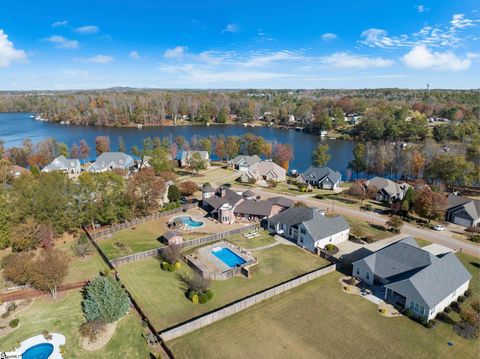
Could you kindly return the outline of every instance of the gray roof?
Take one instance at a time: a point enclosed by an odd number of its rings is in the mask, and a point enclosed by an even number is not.
[[[339,171],[334,171],[328,167],[322,167],[310,166],[307,170],[303,172],[300,176],[304,180],[323,182],[327,177],[331,182],[336,183],[341,180],[341,175]]]
[[[169,240],[174,237],[178,236],[182,237],[182,235],[181,233],[177,231],[171,230],[172,231],[168,231],[162,236],[166,239]]]
[[[450,211],[454,210],[458,208],[463,208],[468,215],[473,219],[471,220],[477,220],[480,216],[480,200],[478,200],[453,194],[448,195],[448,201],[447,210]]]
[[[133,158],[129,155],[122,152],[105,152],[98,156],[96,160],[87,170],[92,172],[99,171],[103,171],[107,170],[111,168],[118,168],[127,169],[134,165]]]
[[[214,211],[221,207],[223,205],[228,203],[229,204],[234,205],[240,201],[243,197],[232,190],[228,188],[223,188],[225,192],[224,197],[221,196],[222,188],[219,188],[215,191],[215,196],[202,200],[212,207]]]
[[[215,190],[209,183],[202,185],[202,192],[205,193],[211,193],[215,192]]]
[[[251,156],[245,155],[239,155],[232,159],[228,162],[235,165],[241,164],[239,163],[244,162],[246,165],[251,166],[257,163],[261,160],[259,156],[255,155]]]
[[[243,201],[236,206],[234,210],[235,213],[255,215],[258,216],[268,216],[271,214],[273,205],[276,205],[287,208],[293,207],[293,201],[289,199],[281,197],[276,197],[265,200],[261,200],[249,199]]]
[[[314,207],[292,207],[271,218],[268,222],[275,224],[279,223],[292,226],[304,223],[303,224],[314,241],[320,240],[335,234],[346,230],[350,228],[349,225],[344,218],[340,216],[330,217],[324,215],[322,210]]]
[[[386,192],[390,197],[395,196],[399,194],[404,193],[411,187],[409,184],[405,183],[398,184],[398,183],[382,177],[375,177],[365,182],[365,186],[375,186],[378,190],[382,190]]]
[[[353,264],[363,261],[375,275],[390,281],[385,286],[406,297],[412,297],[421,298],[428,307],[432,308],[443,300],[455,290],[473,277],[453,253],[436,256],[419,247],[415,240],[409,237],[383,248]]]
[[[62,170],[79,169],[80,167],[80,163],[78,159],[67,159],[65,156],[61,155],[56,158],[49,164],[43,168],[43,171],[47,172],[60,170],[61,172]]]
[[[250,190],[247,190],[245,191],[241,194],[245,197],[251,197],[256,196],[255,192],[254,192]]]

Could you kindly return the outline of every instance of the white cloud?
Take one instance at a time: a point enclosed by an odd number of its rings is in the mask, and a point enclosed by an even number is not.
[[[337,37],[337,35],[333,33],[325,33],[321,36],[322,40],[326,41],[335,40]]]
[[[27,61],[27,56],[24,50],[16,49],[13,43],[8,38],[8,34],[4,33],[3,29],[0,29],[0,67],[8,67],[12,62],[17,61]]]
[[[231,23],[232,24],[228,24],[222,31],[222,33],[226,33],[227,32],[231,33],[235,33],[239,31],[238,25]]]
[[[61,71],[61,74],[67,77],[80,78],[89,78],[91,77],[89,72],[84,70],[66,69],[65,69]]]
[[[106,55],[100,55],[102,54],[87,58],[79,58],[78,60],[85,62],[102,64],[106,64],[111,62],[115,60],[114,59],[112,56]]]
[[[364,30],[361,34],[362,39],[361,43],[370,47],[377,47],[388,48],[408,45],[408,35],[402,35],[396,38],[388,36],[387,31],[383,29],[369,28],[371,29]]]
[[[52,43],[56,45],[57,48],[70,49],[76,49],[80,46],[78,42],[79,41],[66,39],[65,37],[57,35],[54,35],[47,38],[45,40]]]
[[[266,54],[255,54],[245,61],[242,61],[238,64],[243,67],[260,67],[272,64],[272,63],[282,61],[286,61],[299,60],[303,58],[300,53],[285,50]]]
[[[324,64],[336,67],[343,68],[356,68],[360,69],[373,68],[379,68],[388,67],[394,64],[394,61],[392,60],[379,57],[369,57],[361,55],[356,55],[350,54],[346,52],[337,52],[331,55],[325,56],[320,58],[320,62]]]
[[[92,25],[84,25],[86,26],[79,27],[74,30],[76,32],[80,34],[95,34],[99,32],[99,27]]]
[[[430,11],[430,9],[425,7],[424,5],[415,5],[414,8],[420,13],[426,12]]]
[[[463,29],[463,28],[475,26],[475,22],[479,22],[475,20],[466,19],[464,14],[455,14],[450,22],[453,28],[458,29]]]
[[[164,57],[167,58],[180,58],[184,57],[187,47],[185,46],[177,46],[171,49],[167,49],[164,54]]]
[[[453,53],[448,51],[444,52],[436,52],[429,49],[424,45],[418,45],[413,48],[406,54],[402,58],[403,62],[409,67],[416,69],[429,69],[445,71],[456,71],[468,69],[471,65],[473,57],[474,58],[478,56],[475,54],[469,53],[463,59]]]
[[[68,23],[68,21],[64,20],[62,21],[57,21],[51,24],[51,27],[54,28],[59,27],[63,27],[67,25]]]
[[[136,51],[131,51],[129,55],[131,58],[136,60],[140,59],[140,56],[138,52]]]

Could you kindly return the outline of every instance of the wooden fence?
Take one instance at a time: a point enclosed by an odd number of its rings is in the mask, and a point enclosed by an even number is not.
[[[259,228],[258,224],[252,224],[247,226],[241,227],[227,231],[213,234],[202,237],[197,238],[183,242],[181,246],[183,248],[193,247],[208,243],[217,241],[236,234],[242,233],[247,231],[254,230]],[[167,247],[162,247],[142,252],[129,255],[115,259],[109,261],[112,266],[116,267],[123,264],[140,260],[147,258],[161,255],[161,252]]]
[[[242,311],[252,306],[277,295],[311,281],[322,276],[335,271],[337,266],[335,263],[328,266],[315,270],[292,279],[239,300],[223,307],[164,330],[159,333],[164,341],[168,341],[184,335],[209,325],[215,322]]]
[[[130,228],[139,224],[159,219],[176,213],[180,213],[189,209],[198,207],[198,202],[189,203],[173,209],[160,212],[147,216],[133,219],[129,221],[123,223],[113,224],[113,225],[95,230],[90,230],[89,233],[93,240],[99,239],[103,237],[109,237],[113,234],[121,230],[125,229]]]
[[[46,295],[49,295],[49,293],[40,291],[33,288],[27,288],[19,290],[3,293],[0,296],[1,302],[6,302],[16,300],[34,298]],[[59,286],[57,291],[58,293],[73,289],[77,289],[82,287],[89,282],[87,281],[82,281],[80,282],[63,284]]]

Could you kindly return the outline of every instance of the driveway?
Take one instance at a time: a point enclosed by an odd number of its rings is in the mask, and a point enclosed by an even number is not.
[[[359,219],[369,223],[385,225],[388,217],[376,213],[364,211],[354,208],[346,206],[336,201],[334,205],[332,201],[320,200],[305,196],[296,196],[288,194],[279,194],[270,192],[260,188],[256,188],[252,190],[264,198],[281,196],[295,200],[300,200],[306,204],[311,206],[315,206],[327,210],[332,211],[333,206],[335,212],[342,215]],[[428,241],[439,244],[459,252],[463,252],[475,257],[480,258],[480,245],[475,243],[462,240],[454,237],[454,233],[448,231],[438,232],[428,229],[421,228],[406,222],[402,229],[402,234],[427,240]]]

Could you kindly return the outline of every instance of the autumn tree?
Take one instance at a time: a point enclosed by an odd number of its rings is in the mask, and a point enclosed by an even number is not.
[[[312,154],[312,165],[318,167],[322,167],[326,165],[331,158],[331,156],[329,153],[329,148],[328,144],[322,145],[323,144],[318,144]]]
[[[154,170],[156,174],[160,174],[162,172],[167,171],[172,169],[172,164],[171,157],[169,151],[163,147],[159,147],[152,150],[147,151],[145,154],[149,156],[148,162]]]
[[[215,144],[215,154],[218,158],[219,160],[223,160],[226,156],[226,151],[225,142],[223,138],[218,138]]]
[[[108,136],[97,136],[95,142],[95,147],[97,156],[100,156],[102,153],[111,151],[110,150],[110,140]]]
[[[170,244],[165,248],[163,249],[161,254],[164,259],[170,264],[175,264],[179,260],[181,253],[182,246],[175,244]]]
[[[207,169],[207,165],[206,160],[204,160],[199,152],[193,152],[188,159],[188,167],[193,170],[197,173],[201,170]]]
[[[63,251],[56,249],[49,249],[42,252],[39,259],[35,261],[35,264],[30,282],[31,285],[38,290],[50,292],[54,300],[56,299],[58,286],[62,284],[68,273],[68,268],[69,256]]]
[[[393,232],[399,232],[404,223],[401,217],[397,215],[393,215],[386,221],[386,225],[390,227],[395,231]]]
[[[178,187],[182,194],[182,195],[187,196],[189,196],[193,194],[198,191],[198,186],[195,182],[191,181],[186,181],[179,184]]]
[[[419,178],[425,166],[426,160],[422,153],[417,150],[414,150],[412,154],[411,165],[412,173],[414,177],[415,178]]]
[[[26,251],[36,249],[40,242],[39,234],[40,228],[40,224],[30,217],[24,222],[17,225],[13,227],[11,235],[11,246],[13,251],[16,252]]]
[[[448,201],[446,196],[442,193],[434,192],[429,187],[425,187],[414,195],[414,209],[417,214],[429,220],[442,219],[444,218],[445,213]]]
[[[33,260],[34,256],[33,252],[23,252],[19,253],[12,253],[5,256],[1,261],[1,267],[3,270],[3,275],[4,279],[9,281],[18,285],[24,285],[29,283],[32,276]]]
[[[275,163],[282,167],[286,170],[288,170],[289,164],[289,163],[293,158],[293,149],[291,145],[289,144],[283,144],[277,143],[273,150],[272,158]]]
[[[80,143],[79,147],[81,148],[79,149],[80,155],[79,159],[80,158],[85,160],[89,158],[90,149],[86,141],[85,140],[81,140]]]
[[[132,209],[135,215],[145,215],[158,206],[165,189],[165,182],[159,177],[155,176],[153,169],[148,168],[144,168],[131,176],[128,181],[126,194],[129,196]]]

